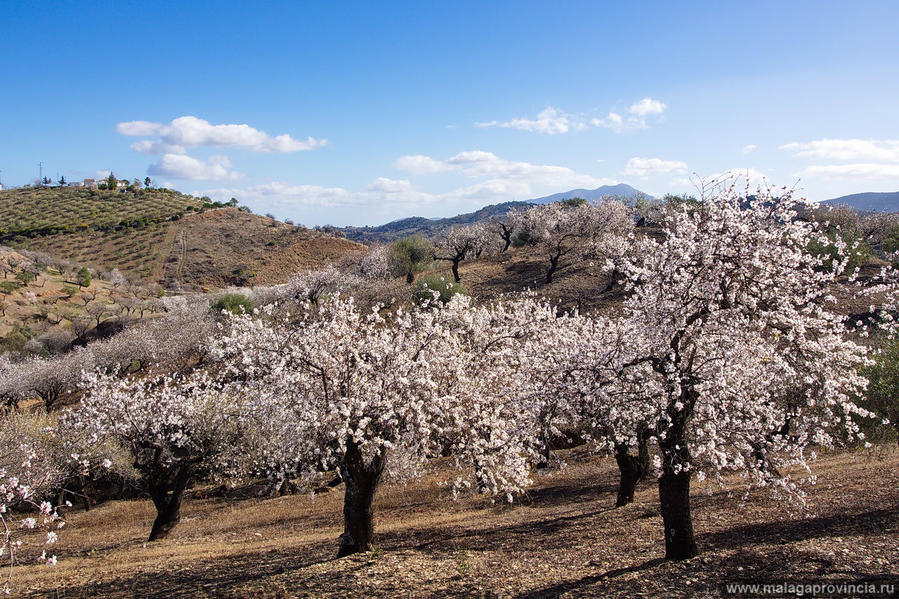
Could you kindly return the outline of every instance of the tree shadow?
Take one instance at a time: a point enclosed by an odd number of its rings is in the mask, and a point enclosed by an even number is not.
[[[724,549],[771,542],[787,541],[792,542],[827,537],[842,537],[859,536],[899,529],[899,511],[882,509],[853,514],[839,514],[778,522],[768,522],[739,526],[715,532],[701,534],[696,538],[700,544],[717,549]]]
[[[577,514],[528,521],[506,526],[490,526],[473,529],[459,527],[416,529],[400,532],[376,533],[376,543],[383,548],[390,550],[410,549],[435,553],[451,553],[463,550],[480,551],[520,546],[525,543],[538,543],[542,549],[563,548],[579,544],[579,538],[567,529],[574,524],[587,521],[615,508],[610,507]],[[427,537],[425,541],[413,542],[409,541],[420,537]]]
[[[166,598],[176,596],[223,596],[233,586],[299,570],[336,559],[336,541],[332,543],[320,543],[305,547],[300,551],[283,552],[275,550],[234,556],[223,559],[217,558],[192,561],[177,570],[139,572],[127,577],[59,589],[41,589],[41,596],[90,597],[94,598],[117,597]]]
[[[663,564],[666,561],[660,558],[655,558],[636,565],[613,569],[598,575],[590,575],[574,580],[564,581],[551,586],[517,595],[521,599],[538,599],[556,597],[564,593],[574,591],[584,587],[598,584],[604,581],[609,581],[626,574],[641,572]]]
[[[617,483],[604,483],[586,486],[574,483],[573,484],[544,487],[528,491],[521,501],[523,505],[539,507],[550,507],[559,505],[583,503],[608,500],[612,506],[615,501],[614,497],[618,487]]]

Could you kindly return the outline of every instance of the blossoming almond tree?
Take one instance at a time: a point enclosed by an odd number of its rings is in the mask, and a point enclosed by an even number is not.
[[[25,542],[22,532],[39,529],[46,535],[42,538],[42,544],[51,545],[57,541],[59,528],[64,524],[49,501],[41,499],[40,494],[55,482],[57,474],[53,468],[47,468],[33,447],[26,442],[16,443],[7,434],[1,434],[3,445],[0,458],[4,462],[0,468],[0,569],[0,590],[7,594],[11,592],[14,567],[17,561],[17,555]],[[44,550],[39,559],[49,565],[56,565],[56,555],[50,555]],[[24,508],[29,508],[32,514],[20,519],[19,513],[25,514]]]
[[[611,418],[624,430],[636,420],[648,422],[660,452],[659,494],[665,529],[666,556],[675,560],[696,555],[689,499],[690,480],[729,471],[743,472],[751,481],[790,492],[796,489],[782,467],[806,463],[808,446],[832,446],[838,430],[860,435],[852,417],[866,415],[851,399],[865,384],[857,369],[866,361],[864,348],[847,339],[842,317],[836,314],[830,289],[846,260],[827,268],[805,248],[819,236],[814,225],[797,220],[789,191],[776,198],[764,188],[752,199],[730,186],[691,211],[682,211],[669,218],[664,241],[644,240],[647,248],[622,266],[631,294],[625,303],[626,317],[621,324],[634,335],[629,356],[622,356],[621,365],[649,366],[650,385],[664,392],[643,396]]]
[[[233,317],[229,331],[220,339],[216,351],[230,377],[242,382],[255,407],[249,412],[269,420],[274,416],[290,426],[246,427],[276,434],[268,440],[266,457],[272,468],[281,459],[288,459],[301,477],[310,480],[335,467],[346,484],[344,503],[344,532],[340,537],[339,556],[371,550],[373,541],[372,500],[384,474],[399,478],[417,475],[428,457],[438,455],[446,443],[474,433],[469,429],[460,434],[460,424],[473,422],[471,405],[453,394],[462,363],[463,347],[454,328],[455,316],[467,308],[461,298],[442,308],[432,307],[381,314],[377,307],[367,313],[357,309],[352,299],[334,298],[325,301],[315,310],[304,304],[296,307],[301,313],[271,319],[266,313]],[[484,478],[493,492],[504,492],[520,484],[520,465],[504,458],[482,463]],[[492,414],[482,414],[476,424],[496,432],[499,439],[506,420],[492,421]]]
[[[101,443],[113,441],[128,450],[157,510],[149,540],[163,539],[178,524],[185,489],[201,474],[220,476],[238,473],[242,463],[244,397],[236,388],[216,382],[206,373],[197,372],[187,376],[162,376],[120,379],[101,373],[87,374],[84,381],[85,393],[80,405],[66,415],[65,426]]]
[[[495,244],[494,236],[490,234],[486,226],[481,224],[475,224],[461,227],[454,226],[440,234],[435,243],[435,259],[449,261],[455,282],[460,282],[459,265],[463,260],[481,257],[485,251],[489,251]]]
[[[609,247],[618,247],[633,227],[633,221],[626,206],[619,201],[607,200],[594,204],[585,202],[575,205],[563,202],[558,202],[510,212],[509,220],[514,228],[549,261],[544,281],[549,284],[558,270],[591,254]]]

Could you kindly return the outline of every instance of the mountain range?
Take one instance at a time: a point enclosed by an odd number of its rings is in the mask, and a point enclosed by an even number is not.
[[[853,194],[839,197],[823,201],[822,203],[830,205],[847,205],[859,211],[899,212],[899,191],[894,192],[869,192]]]
[[[513,201],[490,205],[473,212],[445,218],[430,219],[422,217],[409,217],[390,222],[380,226],[348,227],[337,229],[326,229],[325,232],[339,234],[353,241],[367,244],[378,243],[389,243],[402,237],[418,234],[430,237],[452,226],[466,225],[486,221],[495,216],[504,215],[514,208],[531,206],[537,204],[546,204],[572,198],[582,198],[592,202],[607,197],[616,197],[625,200],[632,200],[642,197],[651,197],[627,184],[601,186],[593,190],[583,189],[575,189],[525,201]]]

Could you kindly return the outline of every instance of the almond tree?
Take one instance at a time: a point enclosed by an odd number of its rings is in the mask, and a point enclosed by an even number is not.
[[[635,422],[647,422],[660,452],[659,494],[665,530],[666,558],[681,559],[696,555],[689,496],[691,476],[720,478],[727,471],[741,472],[751,481],[799,499],[799,489],[782,467],[806,463],[808,444],[829,447],[837,441],[837,432],[860,435],[852,417],[868,414],[851,401],[865,384],[856,370],[866,361],[864,348],[847,339],[842,317],[834,313],[835,301],[829,290],[847,261],[834,261],[830,270],[806,250],[812,240],[821,239],[815,225],[795,219],[795,205],[786,189],[779,198],[762,189],[753,200],[729,187],[691,211],[678,211],[668,220],[664,241],[642,240],[646,246],[638,259],[622,261],[629,291],[622,325],[634,336],[626,352],[617,360],[624,369],[640,368],[651,391],[607,414],[615,430],[636,433]]]
[[[231,387],[215,382],[206,373],[194,373],[186,377],[115,378],[101,373],[90,373],[84,379],[85,394],[79,406],[66,415],[66,426],[98,442],[114,442],[130,452],[136,468],[158,512],[149,536],[150,541],[165,538],[178,523],[185,490],[201,474],[224,476],[237,473],[241,465],[244,405],[243,394]]]
[[[453,226],[440,234],[435,243],[435,259],[449,261],[452,266],[452,271],[455,282],[461,281],[458,269],[461,262],[467,259],[478,258],[490,247],[493,240],[484,225],[476,224],[462,227]]]
[[[7,594],[11,593],[14,567],[17,562],[17,554],[23,543],[21,531],[41,529],[47,533],[42,544],[51,545],[58,540],[59,517],[50,502],[42,500],[35,491],[45,487],[53,474],[37,466],[38,454],[28,443],[9,444],[3,447],[4,458],[14,458],[0,467],[0,590]],[[21,509],[26,507],[31,508],[35,514],[17,521],[10,510],[14,508]],[[39,560],[50,565],[56,565],[56,556],[47,554],[46,550],[41,553]],[[2,439],[4,444],[13,441],[3,435]]]
[[[623,239],[633,229],[633,221],[626,207],[621,202],[609,200],[597,204],[557,202],[533,207],[523,211],[510,212],[510,222],[523,238],[549,261],[544,281],[549,285],[557,271],[580,260],[589,255],[622,245]]]
[[[270,320],[266,314],[233,316],[230,330],[219,341],[215,354],[221,360],[229,376],[242,382],[246,395],[253,398],[252,414],[269,422],[277,416],[278,425],[247,426],[268,436],[266,459],[274,469],[282,459],[305,480],[312,481],[324,471],[336,468],[346,484],[343,513],[345,528],[340,540],[338,556],[371,550],[373,537],[372,500],[383,476],[408,477],[419,474],[428,456],[438,455],[447,442],[459,438],[458,423],[472,421],[468,404],[450,393],[459,369],[461,347],[451,325],[454,315],[464,308],[460,300],[440,309],[434,307],[383,315],[378,308],[365,312],[358,310],[352,300],[336,297],[324,302],[316,309],[297,305],[300,315]],[[519,483],[518,474],[508,460],[498,459],[484,465],[484,477],[490,480],[489,491],[506,492]],[[502,431],[506,421],[494,421],[489,413],[480,415],[479,429]]]
[[[93,369],[94,365],[94,358],[92,352],[86,349],[80,349],[62,355],[48,358],[35,358],[15,364],[13,376],[18,389],[19,398],[37,395],[43,402],[45,410],[49,412],[61,398],[76,391],[83,371]]]

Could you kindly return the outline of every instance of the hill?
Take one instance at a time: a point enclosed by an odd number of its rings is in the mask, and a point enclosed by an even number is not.
[[[530,203],[541,204],[546,204],[560,201],[572,198],[581,198],[591,201],[596,201],[604,198],[611,197],[619,198],[627,200],[631,200],[643,197],[649,198],[649,195],[627,184],[619,184],[615,185],[601,186],[593,190],[581,189],[576,189],[543,197],[530,200]]]
[[[349,254],[366,250],[364,246],[346,239],[328,236],[323,233],[231,208],[223,208],[186,216],[172,225],[161,278],[166,287],[187,288],[218,288],[230,286],[267,285],[285,282],[297,271],[320,268]]]
[[[0,245],[37,251],[101,270],[119,269],[129,278],[185,289],[284,282],[296,270],[319,267],[361,248],[346,239],[332,239],[323,233],[287,224],[239,209],[165,189],[104,191],[69,188],[31,187],[0,192]]]
[[[413,217],[402,219],[378,226],[372,227],[347,227],[337,230],[348,239],[367,244],[380,243],[388,243],[405,236],[419,234],[430,237],[454,225],[466,225],[478,222],[484,222],[495,216],[504,215],[514,208],[531,206],[531,202],[512,201],[487,206],[476,211],[451,217],[435,219],[429,219],[421,217]]]
[[[839,197],[823,201],[822,203],[832,205],[847,205],[859,211],[899,212],[899,191],[895,192],[869,192],[853,194]]]

